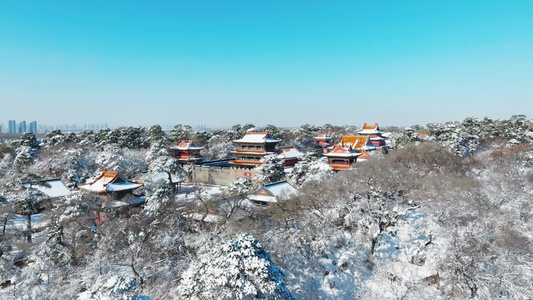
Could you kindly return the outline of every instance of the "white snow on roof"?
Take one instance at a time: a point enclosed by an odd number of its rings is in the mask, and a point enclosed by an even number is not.
[[[280,140],[267,137],[267,133],[248,133],[240,139],[236,140],[234,140],[234,142],[247,143],[269,143],[280,142]]]
[[[266,189],[279,199],[280,197],[287,198],[298,194],[298,190],[296,190],[293,186],[286,182],[275,183],[277,184],[266,185],[265,187]]]
[[[33,185],[29,183],[24,183],[23,186],[27,187],[31,186],[44,194],[48,197],[51,198],[55,198],[65,196],[70,194],[71,192],[63,183],[60,179],[48,179],[46,180],[42,180],[42,182],[46,183],[51,186],[50,187],[39,185]]]
[[[188,145],[185,147],[176,146],[170,147],[170,149],[187,150],[201,150],[205,148],[201,146],[190,146]]]
[[[106,190],[106,186],[116,178],[112,177],[109,177],[105,176],[92,183],[88,183],[80,184],[78,187],[85,190],[93,192],[102,192]]]
[[[233,150],[229,152],[233,154],[238,154],[255,155],[264,155],[268,153],[265,151],[258,152],[256,151],[249,151],[251,152],[245,151],[241,151]]]
[[[284,151],[283,149],[282,153],[279,154],[279,157],[284,158],[297,158],[302,156],[303,154],[303,153],[294,148],[292,148],[288,151]]]
[[[366,145],[360,148],[363,150],[368,151],[375,150],[381,148],[381,147],[373,145]]]
[[[116,178],[110,177],[105,177],[107,176],[101,178],[95,182],[91,183],[80,184],[78,187],[85,190],[92,192],[96,192],[100,193],[105,192],[116,192],[121,191],[132,190],[142,186],[142,184],[127,181],[111,183]]]
[[[374,129],[364,129],[360,131],[357,132],[360,134],[376,134],[383,133],[382,131]]]
[[[252,201],[257,201],[274,203],[280,200],[285,200],[299,193],[295,188],[285,181],[277,183],[265,185],[264,188],[271,194],[263,194],[259,193],[248,195],[248,199]]]
[[[328,153],[324,153],[323,155],[329,157],[356,157],[361,155],[361,153],[354,152],[346,153],[337,153],[332,152]]]
[[[107,185],[106,190],[109,192],[114,192],[130,190],[138,188],[142,186],[142,184],[139,184],[127,181],[125,182],[114,183]]]
[[[275,197],[270,195],[253,194],[248,196],[248,199],[252,201],[258,201],[265,202],[276,203],[277,202]]]
[[[79,185],[79,188],[82,189],[92,192],[102,192],[104,189],[104,185],[98,182],[92,185]]]

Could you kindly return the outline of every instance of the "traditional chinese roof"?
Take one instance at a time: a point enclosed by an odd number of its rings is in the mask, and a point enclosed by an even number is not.
[[[264,150],[260,150],[244,149],[234,149],[236,150],[231,150],[230,153],[235,154],[244,154],[261,155],[265,155],[268,153]],[[268,152],[271,153],[275,153],[273,152]]]
[[[293,146],[289,146],[291,147],[279,147],[276,149],[280,150],[279,158],[284,159],[297,158],[303,156],[304,153],[300,151],[295,147]]]
[[[369,135],[374,135],[383,133],[380,129],[377,122],[373,125],[370,125],[366,123],[365,123],[363,127],[363,129],[358,132],[360,134]]]
[[[342,136],[339,142],[339,144],[343,146],[345,148],[350,147],[354,150],[373,150],[377,148],[377,147],[373,145],[371,141],[369,136]]]
[[[324,156],[331,157],[356,157],[360,155],[360,153],[354,151],[351,146],[347,145],[349,146],[346,147],[339,143],[340,144],[335,145],[331,151],[323,154]]]
[[[111,192],[115,192],[132,190],[142,186],[142,184],[127,181],[119,177],[119,173],[118,170],[114,171],[106,171],[105,168],[100,176],[99,176],[91,182],[88,182],[78,185],[78,188],[92,192],[102,193]]]
[[[332,137],[324,133],[320,133],[317,137],[314,137],[315,140],[320,141],[328,141],[332,139]]]
[[[370,140],[375,141],[386,140],[383,137],[375,135],[369,135]]]
[[[329,164],[332,168],[334,170],[351,170],[354,169],[350,166],[352,165],[337,164]]]
[[[170,148],[172,149],[183,150],[200,150],[204,149],[204,147],[198,146],[192,141],[190,140],[182,140],[179,144],[178,146],[172,147]]]
[[[205,157],[203,156],[195,156],[187,154],[178,154],[173,156],[178,159],[180,161],[197,161],[205,159]]]
[[[357,158],[360,159],[366,159],[372,157],[372,155],[367,152],[368,151],[363,150],[359,153],[362,154]]]
[[[253,166],[262,165],[262,162],[258,161],[240,160],[236,159],[238,160],[229,161],[229,164],[242,165],[246,165]]]
[[[249,196],[248,199],[253,201],[270,202],[274,203],[280,200],[285,200],[299,193],[297,189],[296,189],[286,181],[278,182],[277,183],[267,184],[257,192]]]
[[[29,183],[23,183],[23,187],[31,187],[36,189],[43,193],[47,198],[51,199],[69,195],[71,192],[63,183],[59,178],[53,178],[51,179],[45,179],[40,181],[46,185],[33,184]]]
[[[268,133],[264,132],[247,132],[241,139],[233,140],[233,143],[247,143],[258,144],[273,143],[277,143],[281,141],[282,140],[272,138]]]

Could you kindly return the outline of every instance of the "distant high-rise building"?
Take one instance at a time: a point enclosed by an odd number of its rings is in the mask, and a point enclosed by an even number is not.
[[[9,133],[15,133],[17,132],[16,127],[16,121],[14,120],[10,120],[9,123]]]
[[[38,122],[34,121],[30,123],[29,126],[29,131],[35,133],[37,133],[37,123]]]
[[[23,121],[19,123],[18,131],[19,133],[23,133],[26,132],[26,121]]]
[[[4,125],[0,124],[0,133],[4,132],[3,131],[3,126]]]

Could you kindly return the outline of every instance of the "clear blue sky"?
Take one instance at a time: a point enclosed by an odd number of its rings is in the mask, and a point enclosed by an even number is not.
[[[402,126],[463,119],[468,116],[507,118],[517,113],[533,118],[533,1],[368,1],[259,1],[59,1],[1,0],[0,5],[0,124],[12,119],[51,124],[107,123],[111,125],[204,124],[214,127],[243,123],[253,123],[257,125],[297,126],[306,123],[321,125],[328,123],[339,125],[350,124],[360,126],[365,122]]]

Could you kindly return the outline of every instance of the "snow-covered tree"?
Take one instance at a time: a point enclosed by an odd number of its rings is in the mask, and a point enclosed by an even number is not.
[[[94,145],[99,143],[98,135],[93,131],[91,130],[86,130],[78,134],[78,143],[85,146]]]
[[[35,153],[34,149],[28,146],[21,146],[16,149],[15,154],[14,165],[21,169],[30,165],[33,161]]]
[[[227,187],[224,191],[224,194],[228,196],[243,195],[247,194],[254,190],[255,186],[253,182],[250,178],[243,176],[241,176],[232,181]]]
[[[142,170],[146,169],[146,163],[144,157],[144,152],[136,149],[122,149],[114,145],[107,145],[100,151],[95,151],[91,152],[91,156],[93,157],[98,169],[94,171],[98,173],[104,168],[111,170],[119,170],[122,175],[127,178],[138,176]]]
[[[55,130],[51,130],[50,132],[46,133],[45,138],[43,141],[43,144],[47,147],[63,143],[65,139],[65,137],[61,131],[62,130],[57,129]]]
[[[132,149],[141,147],[145,145],[145,141],[146,129],[143,127],[121,127],[115,130],[119,132],[118,133],[117,145],[122,148],[127,148]]]
[[[206,148],[202,151],[202,155],[206,157],[207,160],[211,160],[224,159],[231,157],[230,151],[234,148],[233,144],[230,139],[226,136],[218,134],[213,134],[209,140]]]
[[[294,141],[300,145],[304,148],[311,148],[314,146],[315,142],[313,138],[317,135],[320,130],[320,128],[314,125],[306,124],[292,130],[291,131],[294,137]]]
[[[210,253],[206,253],[197,258],[184,274],[177,291],[180,297],[191,299],[249,299],[253,298],[262,299],[295,299],[286,286],[284,279],[284,274],[279,268],[275,266],[268,253],[254,237],[248,234],[242,234],[214,248]]]
[[[43,200],[43,194],[38,190],[32,187],[28,187],[23,189],[18,193],[16,194],[14,199],[15,203],[15,211],[21,215],[26,216],[27,220],[26,233],[27,242],[30,243],[32,242],[32,215],[36,214],[40,212],[44,209]]]
[[[171,140],[175,143],[178,143],[183,140],[188,139],[191,137],[192,129],[192,127],[188,125],[183,126],[182,124],[177,124],[179,125],[175,125],[171,131],[169,136]]]
[[[172,157],[168,152],[168,151],[162,144],[158,143],[151,144],[151,146],[145,157],[149,172],[153,173],[164,172],[168,175],[168,179],[169,183],[174,184],[173,175],[181,178],[184,172],[176,158]],[[178,180],[184,180],[182,178]]]
[[[269,124],[259,130],[261,132],[268,132],[272,138],[277,139],[281,139],[283,136],[283,129],[271,124]]]
[[[139,285],[135,279],[127,275],[111,274],[99,280],[87,290],[79,294],[77,299],[82,300],[118,299],[145,300],[151,300],[152,298],[144,295],[140,295],[135,291],[138,289]]]
[[[148,174],[145,175],[145,188],[147,193],[146,198],[147,203],[145,209],[149,214],[153,214],[159,211],[159,209],[171,196],[175,191],[175,184],[184,181],[184,175],[185,171],[181,168],[177,160],[168,153],[167,149],[158,143],[153,143],[146,155],[146,161],[148,168]]]
[[[262,182],[266,184],[279,181],[283,179],[285,175],[284,169],[282,165],[283,163],[281,159],[275,154],[271,154],[264,156],[261,160],[262,164],[253,169],[257,172],[253,179]]]
[[[218,205],[218,209],[223,212],[226,218],[230,218],[236,210],[236,209],[240,209],[248,213],[252,214],[252,211],[247,209],[243,204],[245,201],[247,196],[258,188],[257,184],[254,183],[249,177],[241,176],[232,181],[225,189],[222,194],[224,201]]]
[[[333,169],[327,163],[325,158],[319,158],[309,153],[305,153],[287,175],[288,181],[296,186],[301,186],[307,181],[320,181],[331,177],[334,173]]]
[[[39,149],[40,143],[36,138],[35,134],[32,132],[24,132],[20,137],[20,139],[16,142],[19,144],[25,146],[30,147],[37,150]]]
[[[471,117],[466,119],[463,123],[453,122],[449,122],[442,124],[431,123],[427,125],[429,138],[430,141],[437,141],[442,143],[457,155],[461,157],[471,156],[477,148],[479,144],[479,138],[478,134],[483,131],[480,126],[480,122],[475,118]]]
[[[400,132],[394,135],[394,147],[400,149],[401,149],[409,145],[419,141],[418,135],[416,131],[412,128],[411,127],[407,127],[402,129],[401,128]]]
[[[161,178],[155,181],[151,180],[147,180],[145,184],[145,202],[144,210],[148,215],[155,216],[160,213],[165,204],[175,192],[173,187],[165,178]]]
[[[197,145],[203,145],[207,144],[210,139],[212,136],[213,135],[209,132],[204,130],[200,131],[197,131],[193,132],[192,139]]]
[[[160,125],[153,125],[149,127],[148,132],[148,141],[151,143],[158,143],[165,146],[168,144],[168,139],[165,133],[162,129]]]

